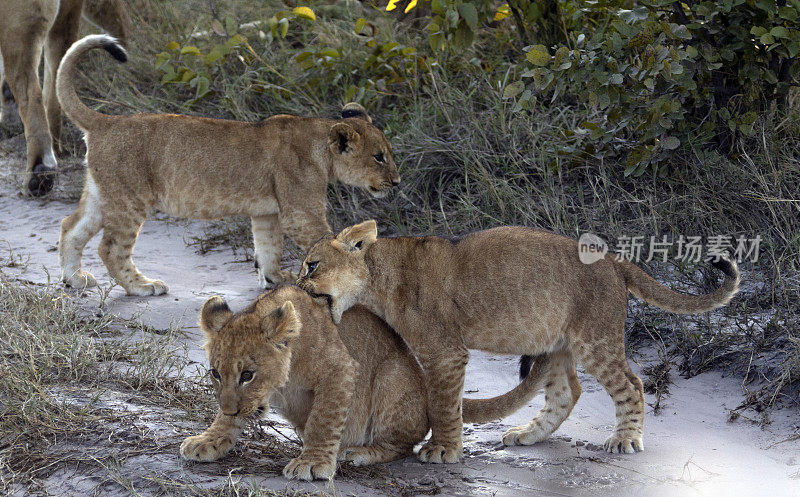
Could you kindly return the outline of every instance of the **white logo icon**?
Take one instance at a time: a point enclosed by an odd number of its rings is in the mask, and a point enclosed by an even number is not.
[[[590,233],[584,233],[579,237],[578,244],[579,258],[582,263],[587,264],[591,264],[604,258],[608,251],[608,245],[602,238],[597,235]]]

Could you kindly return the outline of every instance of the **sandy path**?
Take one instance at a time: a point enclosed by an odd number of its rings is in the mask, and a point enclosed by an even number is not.
[[[541,395],[530,406],[501,422],[464,427],[467,453],[462,464],[444,466],[424,465],[411,458],[382,467],[386,484],[339,478],[334,483],[292,484],[277,475],[256,475],[260,484],[277,489],[301,487],[346,495],[398,494],[406,482],[412,493],[439,489],[445,495],[593,495],[612,492],[617,495],[800,495],[800,441],[790,439],[800,426],[797,410],[774,411],[765,430],[743,419],[729,424],[726,409],[736,408],[743,399],[737,379],[723,377],[718,373],[707,373],[689,379],[675,378],[662,412],[655,416],[649,407],[645,425],[645,452],[634,455],[609,455],[599,448],[613,426],[613,402],[592,377],[580,373],[584,393],[571,416],[549,441],[532,447],[503,447],[499,442],[505,428],[530,421],[544,401]],[[103,304],[106,311],[125,317],[137,316],[145,323],[161,329],[173,326],[187,330],[194,360],[203,361],[196,321],[200,305],[209,295],[223,294],[235,310],[246,306],[259,292],[252,264],[240,262],[228,249],[200,255],[184,241],[202,231],[202,223],[166,220],[148,220],[136,245],[135,260],[145,276],[161,278],[171,286],[168,296],[137,299],[125,296],[120,286],[113,288]],[[5,264],[11,256],[28,261],[25,267],[1,269],[6,273],[40,284],[59,279],[56,247],[61,219],[75,209],[74,201],[24,199],[17,193],[15,180],[22,166],[19,137],[0,142],[0,263]],[[182,481],[210,486],[226,475],[216,464],[188,465],[181,462],[176,450],[131,458],[124,463],[124,471],[154,472]],[[470,361],[466,389],[469,396],[491,396],[515,385],[516,358],[489,356],[476,352]],[[77,479],[74,471],[64,471],[48,479],[50,489],[62,495],[81,494],[93,488],[96,476],[85,475]],[[98,235],[88,246],[82,262],[106,288],[110,280],[97,254]],[[97,308],[101,299],[97,290],[73,296],[88,308]],[[165,430],[196,431],[200,426],[161,427]],[[142,420],[148,413],[123,406]],[[638,371],[647,361],[643,359],[633,368]],[[246,467],[236,472],[250,478]]]

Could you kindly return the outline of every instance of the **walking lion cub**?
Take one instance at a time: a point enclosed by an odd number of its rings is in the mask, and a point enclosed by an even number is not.
[[[436,237],[377,238],[376,222],[368,221],[324,237],[313,246],[303,262],[298,285],[312,295],[327,297],[335,320],[356,303],[375,313],[400,334],[419,360],[425,372],[433,437],[418,453],[422,461],[453,463],[461,458],[461,396],[470,348],[501,354],[549,355],[551,364],[545,389],[545,407],[530,424],[510,429],[502,437],[506,445],[529,445],[546,439],[568,416],[582,391],[575,372],[576,359],[604,386],[616,406],[616,427],[605,443],[606,451],[631,453],[643,449],[644,398],[642,382],[630,369],[625,356],[624,331],[628,292],[661,308],[679,313],[699,313],[725,305],[738,290],[739,273],[735,264],[725,258],[712,264],[726,274],[721,287],[708,295],[690,296],[669,290],[628,261],[618,261],[610,255],[590,265],[580,262],[577,241],[553,234],[523,227],[502,227],[474,233],[456,242]]]
[[[298,287],[284,286],[261,296],[242,312],[234,314],[219,296],[206,301],[200,312],[200,325],[206,335],[211,377],[220,409],[212,425],[202,435],[187,437],[179,451],[186,460],[213,461],[228,453],[247,421],[264,415],[271,405],[295,427],[303,442],[302,453],[285,467],[284,474],[287,478],[312,479],[331,479],[335,471],[337,457],[360,465],[391,461],[408,455],[429,431],[426,390],[422,370],[402,340],[380,319],[362,307],[356,306],[343,314],[337,330],[326,304],[317,302]],[[464,399],[464,419],[470,422],[484,422],[503,417],[525,405],[537,392],[549,366],[547,359],[537,359],[529,376],[510,392],[491,399]]]
[[[77,210],[63,220],[58,250],[63,282],[80,288],[97,284],[95,278],[81,268],[81,254],[87,242],[103,228],[99,253],[111,276],[131,295],[159,295],[168,292],[166,283],[144,277],[132,262],[132,251],[139,231],[149,211],[154,208],[176,216],[198,219],[210,219],[246,214],[251,218],[256,263],[262,288],[295,279],[293,275],[280,269],[284,232],[305,248],[330,230],[326,217],[326,184],[336,181],[364,188],[378,197],[400,182],[390,143],[358,103],[345,104],[340,120],[279,115],[253,123],[164,114],[104,115],[89,108],[80,101],[72,85],[78,60],[90,49],[103,48],[121,63],[127,59],[125,51],[113,38],[103,35],[87,36],[72,46],[62,60],[57,77],[57,92],[65,114],[84,131],[87,145],[87,172],[84,190]]]

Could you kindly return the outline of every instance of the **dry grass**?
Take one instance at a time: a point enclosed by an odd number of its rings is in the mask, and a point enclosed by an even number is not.
[[[329,191],[329,218],[334,229],[369,218],[376,218],[383,234],[424,234],[455,235],[502,224],[517,224],[538,227],[575,237],[584,232],[594,232],[613,242],[622,235],[762,235],[760,262],[745,265],[745,291],[728,308],[705,317],[677,319],[659,311],[634,309],[628,326],[654,328],[682,374],[692,375],[713,367],[735,368],[766,404],[790,398],[800,380],[796,327],[800,314],[796,303],[800,294],[800,92],[792,94],[788,106],[760,116],[756,136],[740,142],[732,154],[726,156],[701,147],[676,153],[666,177],[625,178],[619,160],[590,155],[577,160],[557,154],[553,145],[561,139],[560,129],[576,127],[593,110],[558,101],[538,106],[535,113],[512,113],[500,90],[503,75],[470,70],[470,58],[514,57],[488,35],[465,53],[449,54],[428,78],[400,84],[374,99],[370,112],[392,141],[403,179],[402,187],[387,199],[376,200],[349,187],[332,186]],[[246,67],[234,60],[225,66],[211,86],[217,93],[189,107],[184,103],[192,96],[184,87],[160,84],[153,57],[170,41],[195,44],[205,50],[214,40],[190,39],[191,32],[208,27],[211,17],[232,15],[241,21],[261,19],[287,7],[275,0],[263,1],[152,1],[154,23],[138,15],[129,65],[112,65],[102,56],[92,56],[84,65],[83,95],[95,95],[94,104],[109,112],[177,112],[251,120],[281,112],[334,116],[342,102],[344,87],[329,82],[313,89],[293,58],[300,47],[329,44],[355,51],[361,46],[348,32],[357,16],[365,16],[390,38],[414,46],[424,46],[424,31],[352,1],[328,5],[310,3],[318,12],[317,23],[293,23],[289,40],[267,44],[250,36],[263,64]],[[247,219],[210,224],[206,235],[190,241],[201,251],[229,246],[239,257],[250,258],[252,244]],[[698,267],[671,263],[651,266],[652,272],[692,292],[708,291],[717,277]],[[281,91],[256,91],[254,81],[280,85]],[[749,356],[753,348],[767,352],[761,359]],[[762,282],[761,286],[747,286],[748,279]]]

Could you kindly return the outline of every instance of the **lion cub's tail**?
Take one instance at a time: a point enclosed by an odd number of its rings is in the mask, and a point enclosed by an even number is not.
[[[483,423],[502,418],[524,407],[537,393],[542,387],[550,366],[550,359],[545,353],[534,357],[522,355],[520,376],[524,379],[515,388],[502,395],[486,399],[475,399],[463,398],[462,403],[463,422],[474,423]],[[529,366],[533,361],[533,368]]]
[[[127,53],[115,38],[107,35],[90,35],[79,40],[70,47],[61,61],[57,74],[56,91],[64,113],[78,126],[85,131],[98,127],[98,121],[106,121],[110,116],[97,112],[89,108],[80,100],[75,91],[73,82],[77,63],[84,53],[95,48],[103,48],[118,61],[123,63],[127,61]]]
[[[710,263],[725,274],[725,278],[719,288],[709,294],[696,296],[678,293],[669,289],[655,280],[635,265],[627,261],[618,262],[625,278],[628,290],[635,296],[663,309],[680,314],[690,314],[704,312],[726,305],[739,290],[740,274],[736,263],[726,258]]]

